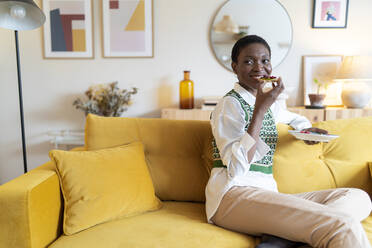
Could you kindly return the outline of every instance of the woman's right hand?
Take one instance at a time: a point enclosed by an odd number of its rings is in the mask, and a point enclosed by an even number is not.
[[[267,111],[270,107],[276,100],[281,93],[282,93],[284,89],[284,85],[280,76],[277,81],[273,81],[272,83],[273,89],[267,92],[263,92],[264,82],[261,83],[257,90],[255,105],[255,110],[258,111],[262,111],[262,114],[266,113]]]
[[[280,93],[284,91],[284,86],[280,77],[279,77],[275,85],[273,81],[272,83],[273,89],[267,92],[263,92],[264,83],[262,82],[259,86],[257,90],[256,97],[255,106],[252,118],[248,128],[247,132],[251,137],[257,141],[259,140],[259,136],[265,114],[278,97]],[[249,161],[254,157],[255,152],[257,148],[257,142],[248,152],[247,156]]]

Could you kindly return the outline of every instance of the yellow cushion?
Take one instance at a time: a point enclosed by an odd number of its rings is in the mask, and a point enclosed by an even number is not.
[[[279,191],[285,193],[297,193],[331,188],[335,188],[335,185],[333,177],[327,166],[322,159],[322,144],[310,145],[305,144],[302,140],[298,140],[288,133],[290,127],[283,124],[277,125],[279,138],[274,157],[273,175],[277,182]]]
[[[316,145],[306,145],[302,140],[297,140],[292,136],[288,134],[289,126],[280,124],[278,125],[279,139],[274,158],[274,176],[278,184],[279,191],[286,193],[296,193],[338,187],[356,187],[364,190],[372,195],[372,181],[369,176],[369,170],[367,162],[372,161],[372,153],[370,148],[372,147],[372,117],[366,117],[364,118],[344,119],[315,123],[313,126],[327,130],[331,133],[339,135],[340,137],[328,143],[320,143]]]
[[[135,141],[139,141],[143,143],[145,148],[146,160],[154,184],[156,195],[162,200],[190,201],[205,202],[205,187],[208,180],[212,164],[212,136],[209,121],[188,121],[157,119],[133,118],[107,117],[94,116],[96,115],[87,115],[85,132],[86,148],[89,150],[93,150],[117,146]]]
[[[155,196],[152,182],[146,164],[143,149],[143,144],[136,142],[131,144],[118,147],[94,151],[64,151],[54,150],[50,152],[50,158],[54,161],[60,181],[65,204],[63,222],[63,230],[66,235],[70,235],[100,223],[119,218],[138,214],[146,211],[155,210],[160,207],[160,202]]]
[[[211,224],[206,223],[205,209],[204,204],[198,203],[174,202],[163,202],[163,207],[159,211],[151,212],[132,217],[109,222],[88,229],[74,235],[67,236],[63,235],[50,246],[50,248],[82,248],[87,247],[91,248],[114,247],[159,248],[216,248],[220,247],[233,248],[254,248],[257,244],[259,240],[251,236],[244,234],[227,230]]]
[[[314,126],[328,130],[331,133],[339,135],[340,137],[328,143],[322,143],[322,160],[329,168],[333,175],[336,187],[356,187],[364,190],[370,194],[372,194],[372,181],[370,180],[368,162],[372,161],[372,154],[371,150],[372,144],[372,117],[363,117],[365,118],[344,119],[322,122],[315,124]]]
[[[338,160],[350,162],[363,162],[372,161],[372,154],[371,150],[372,144],[372,117],[363,117],[365,118],[344,119],[322,122],[315,124],[314,126],[328,130],[330,133],[339,135],[340,137],[328,143],[323,143],[323,155],[330,160]]]

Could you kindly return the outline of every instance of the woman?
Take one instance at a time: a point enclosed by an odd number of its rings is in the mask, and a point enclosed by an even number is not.
[[[270,77],[272,70],[270,59],[271,55],[270,47],[265,40],[258,36],[250,35],[239,40],[234,46],[232,52],[232,67],[237,76],[239,81],[234,87],[217,105],[211,116],[211,124],[214,137],[214,166],[206,190],[206,209],[208,221],[224,228],[253,235],[264,235],[263,242],[256,247],[295,247],[297,242],[307,243],[314,247],[350,248],[371,247],[360,222],[370,215],[371,203],[369,196],[363,191],[358,189],[342,188],[295,194],[283,194],[278,192],[276,183],[272,174],[273,158],[278,137],[276,123],[280,122],[288,124],[298,130],[305,130],[322,133],[328,131],[311,127],[311,123],[304,117],[290,112],[282,108],[276,101],[280,93],[285,89],[280,76],[275,82],[271,91],[264,93],[262,77]],[[317,142],[306,141],[309,146]]]

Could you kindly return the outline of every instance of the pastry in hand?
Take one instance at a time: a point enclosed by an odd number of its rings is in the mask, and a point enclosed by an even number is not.
[[[264,81],[277,81],[277,77],[273,76],[262,76],[260,79]]]
[[[262,89],[264,93],[265,93],[273,89],[273,83],[274,85],[277,80],[277,77],[273,76],[265,77],[267,76],[263,76],[259,79],[262,80],[263,80],[264,85]]]

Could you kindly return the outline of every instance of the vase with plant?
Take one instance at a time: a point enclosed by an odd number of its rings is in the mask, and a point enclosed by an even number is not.
[[[312,107],[316,107],[323,108],[323,102],[326,96],[326,94],[321,94],[321,89],[323,88],[325,92],[329,84],[325,81],[321,81],[316,78],[313,79],[314,82],[317,86],[317,93],[315,94],[308,94],[309,99]]]
[[[90,113],[102,116],[111,117],[119,117],[123,112],[127,110],[128,106],[131,105],[131,96],[137,93],[138,89],[134,87],[130,90],[124,89],[120,89],[118,86],[118,82],[112,82],[114,83],[92,85],[85,93],[87,100],[82,100],[78,98],[73,102],[73,106],[80,110],[84,111],[85,115]]]
[[[235,34],[234,35],[235,40],[238,40],[242,38],[247,35],[248,35],[248,32],[249,26],[239,26],[239,32]]]

